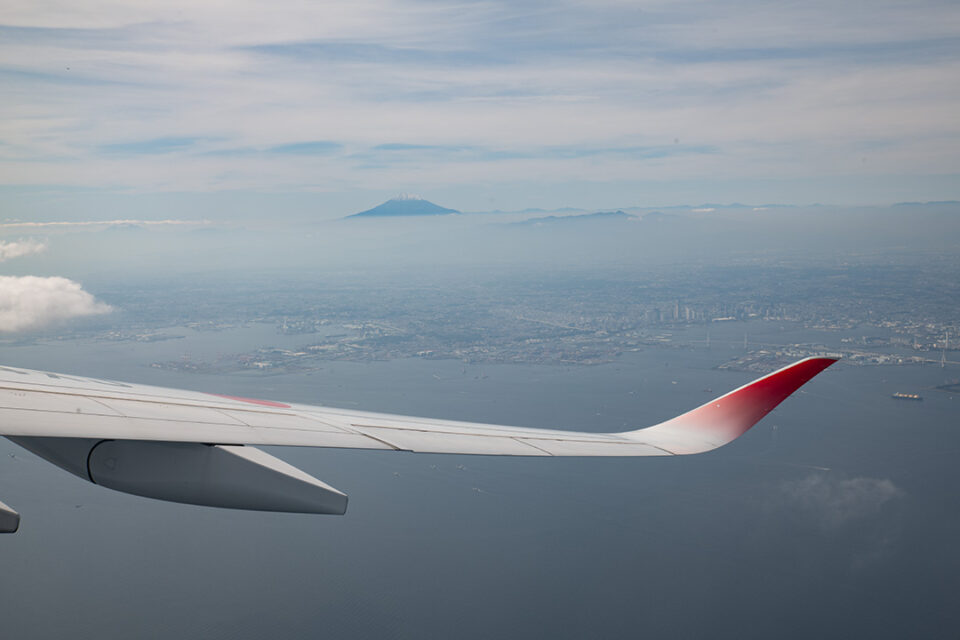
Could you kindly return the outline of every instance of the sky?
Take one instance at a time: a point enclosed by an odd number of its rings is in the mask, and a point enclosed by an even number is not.
[[[863,204],[960,199],[960,5],[954,2],[617,2],[373,1],[349,2],[228,2],[11,0],[0,18],[0,217],[18,220],[192,218],[235,212],[260,217],[290,211],[332,218],[369,208],[400,192],[414,192],[445,206],[467,211],[571,206],[592,209],[710,202]]]

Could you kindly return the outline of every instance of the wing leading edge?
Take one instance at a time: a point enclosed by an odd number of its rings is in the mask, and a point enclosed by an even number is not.
[[[4,367],[0,367],[0,433],[80,477],[123,491],[175,501],[226,507],[306,512],[343,513],[347,496],[268,454],[236,445],[277,445],[394,450],[427,453],[528,456],[659,456],[701,453],[715,449],[739,437],[797,389],[837,360],[830,358],[806,358],[748,384],[677,417],[651,427],[618,433],[549,430],[411,417],[213,395]],[[272,481],[255,483],[261,493],[256,499],[244,500],[241,495],[251,492],[250,473]],[[298,495],[296,503],[279,499],[292,491]],[[312,493],[323,505],[308,507]],[[284,504],[271,509],[272,499]]]

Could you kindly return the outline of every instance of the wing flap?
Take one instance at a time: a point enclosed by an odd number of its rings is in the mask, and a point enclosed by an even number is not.
[[[222,413],[248,426],[269,429],[287,429],[317,432],[344,433],[353,433],[349,430],[332,424],[328,421],[321,421],[308,413],[298,414],[274,412],[272,413],[256,411],[242,411],[226,409],[217,409]]]
[[[453,453],[483,455],[544,456],[549,454],[520,440],[507,436],[421,431],[407,429],[367,427],[355,427],[362,433],[390,445],[395,449],[423,453]]]
[[[226,412],[212,407],[177,403],[111,398],[99,398],[98,401],[125,417],[146,420],[153,420],[177,422],[192,422],[204,424],[217,424],[243,426],[245,423]]]
[[[633,442],[625,440],[617,442],[610,441],[600,442],[581,440],[571,440],[539,438],[520,439],[552,456],[622,457],[653,456],[673,455],[672,452],[643,443]]]

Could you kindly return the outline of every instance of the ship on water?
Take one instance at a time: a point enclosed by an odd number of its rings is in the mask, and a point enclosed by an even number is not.
[[[896,392],[890,396],[895,399],[905,400],[922,401],[923,399],[919,394]]]

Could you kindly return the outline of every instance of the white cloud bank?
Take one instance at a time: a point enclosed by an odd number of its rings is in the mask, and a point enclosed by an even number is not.
[[[44,242],[28,239],[24,240],[6,242],[0,241],[0,263],[12,259],[41,252],[46,250],[47,246]]]
[[[56,322],[74,318],[108,313],[112,310],[110,306],[97,300],[76,282],[62,277],[8,276],[0,276],[0,332],[16,332],[40,328]]]
[[[19,221],[19,220],[0,222],[0,229],[31,228],[43,228],[47,227],[60,228],[85,227],[105,227],[121,225],[152,226],[201,226],[210,224],[209,220],[176,220],[172,219],[160,220],[117,219],[113,220],[63,221]],[[9,256],[9,258],[18,256]]]

